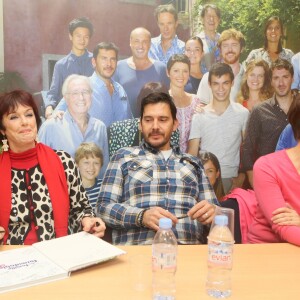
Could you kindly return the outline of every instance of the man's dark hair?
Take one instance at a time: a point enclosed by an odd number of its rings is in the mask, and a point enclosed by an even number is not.
[[[176,23],[178,19],[178,14],[176,10],[172,4],[167,4],[165,5],[159,5],[155,10],[154,14],[157,21],[158,21],[158,18],[161,13],[167,13],[165,12],[172,14],[174,17]]]
[[[220,77],[226,74],[229,74],[232,82],[234,79],[234,75],[232,69],[228,64],[224,63],[217,63],[213,64],[209,72],[208,81],[210,84],[212,76]]]
[[[155,93],[151,93],[144,98],[142,99],[141,106],[141,120],[142,120],[144,112],[145,106],[150,104],[165,103],[168,105],[169,105],[171,113],[173,120],[176,120],[176,116],[177,110],[172,98],[169,94],[162,92],[153,92]]]
[[[209,8],[215,11],[216,14],[219,19],[221,19],[221,12],[219,8],[215,5],[210,3],[204,5],[201,11],[201,18],[204,18]]]
[[[295,139],[299,142],[300,140],[300,93],[297,93],[294,97],[293,101],[289,109],[288,116],[289,123],[290,123],[292,128]]]
[[[82,18],[77,18],[72,20],[69,24],[69,31],[70,35],[73,35],[74,30],[79,27],[87,28],[89,30],[90,36],[91,37],[93,35],[94,29],[93,25],[87,17],[80,17]]]
[[[187,55],[183,54],[173,54],[169,59],[167,63],[167,69],[169,73],[173,65],[177,62],[183,63],[188,65],[189,71],[191,66],[190,61]]]
[[[284,69],[288,71],[292,75],[290,76],[294,76],[294,71],[293,66],[288,60],[284,59],[277,59],[276,61],[272,63],[270,70],[271,71],[271,75],[273,75],[273,71],[276,69]]]
[[[118,60],[118,55],[119,49],[114,43],[110,42],[102,42],[98,44],[97,44],[93,51],[93,58],[96,59],[97,59],[98,54],[100,49],[111,50],[115,51],[116,57]]]
[[[137,97],[136,105],[139,112],[141,109],[141,103],[143,99],[147,96],[152,93],[156,93],[161,92],[168,93],[168,88],[163,83],[159,82],[148,82],[142,87]]]

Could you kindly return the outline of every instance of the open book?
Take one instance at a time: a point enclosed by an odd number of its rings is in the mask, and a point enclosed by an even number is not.
[[[65,278],[69,276],[70,272],[90,266],[116,257],[126,252],[86,232],[79,233],[70,235],[52,240],[36,243],[31,246],[26,246],[11,250],[0,252],[0,293],[25,287]]]

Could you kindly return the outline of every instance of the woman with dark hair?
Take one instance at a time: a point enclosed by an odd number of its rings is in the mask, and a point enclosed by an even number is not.
[[[4,244],[24,244],[29,245],[39,241],[47,240],[63,236],[83,230],[100,237],[104,235],[105,226],[103,221],[95,216],[89,203],[74,161],[65,151],[55,151],[37,141],[37,132],[41,122],[36,105],[31,94],[21,90],[17,90],[0,95],[0,136],[2,152],[0,156],[0,189],[1,193],[0,202],[0,231],[4,232],[1,237]]]
[[[233,209],[234,211],[234,237],[235,243],[242,243],[242,236],[241,225],[244,229],[246,220],[240,220],[240,209],[239,204],[243,213],[244,209],[243,203],[240,203],[240,196],[243,195],[248,194],[248,192],[241,189],[234,189],[229,195],[225,195],[223,184],[221,178],[221,171],[219,161],[217,157],[213,153],[209,152],[199,152],[198,156],[203,165],[205,173],[210,183],[214,190],[216,196],[219,202],[221,207]]]
[[[190,74],[189,79],[185,87],[185,91],[189,93],[196,94],[197,94],[198,88],[201,80],[203,76],[201,69],[200,63],[203,56],[203,43],[202,41],[199,37],[195,36],[196,37],[192,37],[186,41],[185,48],[185,53],[188,58],[189,58],[190,62]]]
[[[271,66],[272,62],[274,62],[278,59],[285,59],[291,62],[291,59],[294,54],[290,49],[283,48],[282,46],[283,32],[284,34],[283,26],[282,22],[280,18],[276,16],[271,16],[267,21],[264,30],[264,47],[262,48],[252,50],[249,54],[245,62],[245,68],[249,62],[254,59],[263,59]]]
[[[205,173],[208,178],[210,183],[213,188],[215,193],[218,200],[221,201],[225,195],[223,184],[221,178],[221,171],[220,164],[217,157],[212,153],[210,152],[202,152],[200,151],[199,155],[198,155],[203,165]]]
[[[248,64],[242,80],[241,87],[240,95],[238,98],[238,102],[240,103],[250,111],[251,111],[254,106],[272,97],[273,91],[271,86],[270,73],[268,64],[262,59],[252,61]]]
[[[263,156],[257,160],[254,166],[254,188],[257,200],[258,206],[256,210],[254,220],[248,232],[248,241],[251,243],[269,243],[288,242],[300,246],[300,94],[297,94],[290,108],[288,115],[289,123],[291,124],[297,144],[295,147],[285,150],[280,151]]]

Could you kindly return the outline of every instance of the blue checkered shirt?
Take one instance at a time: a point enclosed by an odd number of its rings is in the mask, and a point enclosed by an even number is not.
[[[158,35],[160,36],[151,39],[151,46],[148,54],[150,58],[163,62],[166,65],[170,57],[174,54],[183,54],[185,50],[185,44],[182,40],[178,39],[177,34],[172,41],[171,47],[164,53],[164,52],[161,45],[161,35]]]
[[[109,164],[103,180],[97,205],[97,210],[100,216],[107,224],[113,228],[113,244],[151,244],[155,234],[154,230],[147,228],[137,226],[137,216],[142,210],[157,206],[162,207],[177,216],[185,214],[198,202],[205,199],[214,204],[219,204],[204,172],[202,165],[198,159],[188,154],[181,153],[178,147],[174,147],[171,155],[167,161],[161,152],[152,148],[143,141],[140,146],[123,148],[117,151],[113,156]],[[173,230],[180,243],[189,244],[199,244],[202,237],[203,226],[199,221],[188,218],[180,219]]]

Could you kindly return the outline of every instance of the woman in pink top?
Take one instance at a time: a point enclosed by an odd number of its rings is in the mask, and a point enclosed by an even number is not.
[[[295,147],[285,150],[280,151],[264,156],[257,160],[254,166],[254,187],[258,203],[258,205],[253,222],[248,233],[248,241],[251,243],[265,243],[288,242],[300,246],[300,94],[297,94],[290,108],[288,116],[291,125],[296,139],[298,143]]]
[[[176,54],[171,56],[167,64],[167,74],[170,79],[170,88],[169,93],[172,97],[176,106],[177,110],[177,118],[179,122],[180,148],[182,152],[187,152],[187,145],[189,137],[191,125],[192,115],[197,111],[197,106],[200,107],[201,103],[199,98],[194,94],[187,93],[184,89],[189,79],[190,73],[190,61],[188,57],[184,54]]]

